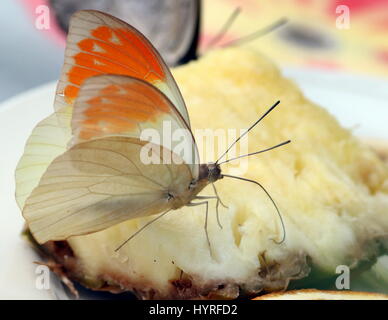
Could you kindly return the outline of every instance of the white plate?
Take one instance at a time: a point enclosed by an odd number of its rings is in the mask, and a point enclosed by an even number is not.
[[[0,105],[0,234],[0,299],[51,299],[57,297],[55,292],[37,289],[35,284],[37,277],[35,273],[36,267],[32,262],[36,257],[25,242],[19,237],[23,224],[23,220],[14,198],[14,170],[19,159],[22,154],[25,142],[34,126],[42,119],[51,113],[55,87],[55,83],[50,83],[17,96]],[[369,138],[388,139],[388,80],[369,78],[339,73],[294,69],[286,69],[285,75],[295,80],[308,98],[325,107],[338,118],[342,125],[349,128],[353,128],[356,135]]]

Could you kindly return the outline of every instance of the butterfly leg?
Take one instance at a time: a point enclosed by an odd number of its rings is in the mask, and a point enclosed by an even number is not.
[[[160,214],[155,218],[148,222],[142,227],[137,231],[134,233],[127,239],[118,246],[115,250],[116,253],[118,251],[131,240],[137,235],[143,231],[144,229],[164,216],[172,210],[170,209]]]
[[[220,199],[216,196],[196,196],[195,199],[217,199],[216,204],[216,212],[217,222],[221,230],[223,228],[221,224],[220,225],[219,214],[218,208],[220,203]],[[225,207],[222,203],[221,201],[221,204]]]
[[[204,202],[192,203],[187,204],[187,206],[195,206],[204,205],[206,206],[205,221],[204,228],[208,244],[211,256],[213,256],[211,246],[209,237],[208,232],[208,201],[202,201]]]
[[[215,196],[197,196],[193,199],[217,199],[217,197]]]
[[[214,184],[213,182],[212,185],[214,192],[216,196],[214,197],[217,199],[216,206],[216,212],[217,222],[221,230],[223,228],[220,222],[219,215],[219,210],[218,212],[219,204],[221,204],[224,208],[228,208],[222,201],[219,196],[216,188]]]

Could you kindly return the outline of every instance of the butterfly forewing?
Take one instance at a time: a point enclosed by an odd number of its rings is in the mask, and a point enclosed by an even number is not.
[[[110,15],[98,11],[86,10],[75,13],[71,19],[65,54],[65,61],[60,80],[57,88],[55,106],[56,110],[73,103],[78,94],[81,85],[87,78],[101,74],[115,74],[126,75],[146,81],[155,86],[165,94],[174,104],[189,127],[190,125],[187,110],[178,88],[168,68],[150,42],[138,31],[124,22]]]

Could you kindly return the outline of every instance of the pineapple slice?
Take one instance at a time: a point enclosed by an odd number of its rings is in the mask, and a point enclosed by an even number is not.
[[[291,139],[292,143],[279,149],[249,158],[249,165],[244,177],[259,181],[267,188],[279,207],[285,223],[286,238],[283,244],[277,244],[272,240],[282,238],[282,230],[272,204],[263,192],[253,184],[225,178],[216,183],[219,195],[228,208],[220,208],[221,229],[217,224],[214,202],[209,205],[209,233],[212,249],[210,254],[204,230],[205,211],[203,207],[186,207],[172,212],[151,225],[116,253],[114,249],[153,217],[131,220],[90,235],[71,237],[67,241],[49,242],[43,246],[46,254],[56,261],[62,273],[90,288],[114,292],[133,291],[139,298],[235,298],[241,295],[251,295],[263,291],[274,291],[286,288],[291,281],[307,277],[308,282],[295,282],[301,286],[326,278],[333,285],[337,265],[348,265],[353,271],[364,261],[373,262],[378,255],[387,251],[387,244],[382,239],[388,235],[388,167],[376,154],[340,125],[328,112],[307,100],[293,82],[284,78],[273,63],[251,49],[231,48],[210,52],[199,60],[172,70],[188,106],[194,133],[199,129],[245,129],[277,100],[281,100],[281,105],[253,130],[249,134],[249,153]],[[224,173],[233,173],[236,169],[231,162],[222,166]],[[208,154],[200,148],[202,161],[212,161]],[[201,195],[212,195],[212,188],[206,188]]]

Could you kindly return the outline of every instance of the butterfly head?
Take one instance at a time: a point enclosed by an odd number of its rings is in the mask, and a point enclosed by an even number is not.
[[[221,169],[219,165],[214,163],[210,163],[206,164],[201,164],[199,168],[199,174],[198,178],[193,180],[188,187],[188,191],[187,195],[190,202],[198,193],[210,183],[212,183],[224,177],[221,173]]]
[[[199,180],[205,180],[209,183],[212,183],[222,178],[221,169],[219,165],[215,163],[209,163],[207,164],[202,164],[200,167]]]

